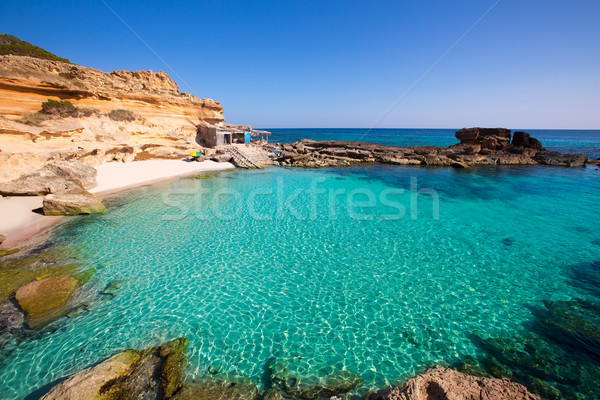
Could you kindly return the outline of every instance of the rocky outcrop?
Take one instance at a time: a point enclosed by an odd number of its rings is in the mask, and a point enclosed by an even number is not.
[[[97,173],[96,169],[88,165],[78,161],[55,161],[48,164],[36,171],[6,183],[0,183],[0,194],[4,196],[29,196],[53,194],[60,194],[70,192],[82,192],[95,186]]]
[[[142,350],[126,350],[108,359],[97,365],[72,375],[50,390],[42,399],[47,400],[101,400],[134,399],[170,399],[183,385],[184,370],[186,363],[185,351],[188,345],[188,338],[180,338],[162,345]]]
[[[511,145],[519,147],[530,148],[538,150],[544,150],[542,144],[536,139],[531,137],[528,133],[520,131],[516,131],[513,135],[512,141]]]
[[[113,160],[127,162],[135,159],[134,153],[141,153],[139,159],[174,157],[173,153],[180,158],[197,149],[196,137],[198,126],[220,124],[224,121],[222,106],[217,102],[180,92],[178,86],[164,72],[140,71],[135,72],[119,71],[108,73],[77,65],[23,56],[0,55],[0,149],[0,181],[13,179],[21,174],[31,172],[56,159],[76,159],[92,152],[97,152],[101,163]],[[66,116],[49,112],[41,113],[42,103],[49,99],[69,101],[77,111]],[[122,119],[116,118],[115,110],[134,117]],[[152,145],[154,150],[141,149],[145,145]],[[133,152],[121,149],[131,147]],[[113,158],[110,152],[116,148]]]
[[[26,321],[29,328],[34,329],[41,327],[58,318],[66,314],[69,310],[68,303],[74,291],[78,285],[78,281],[74,278],[68,277],[53,277],[31,282],[19,288],[15,294],[15,299],[19,306],[26,314]]]
[[[540,142],[524,132],[516,132],[511,144],[511,131],[501,128],[490,129],[480,128],[470,128],[457,131],[455,136],[462,142],[445,148],[432,146],[394,147],[361,142],[303,140],[292,144],[280,144],[264,146],[273,153],[274,163],[282,166],[309,167],[313,168],[373,163],[435,167],[449,166],[457,168],[463,168],[474,165],[532,165],[536,164],[557,165],[573,167],[584,165],[587,159],[584,155],[569,155],[544,151]]]
[[[464,128],[456,132],[455,136],[461,143],[472,144],[479,144],[483,149],[494,150],[501,150],[510,143],[511,134],[509,129],[501,128],[481,128],[477,127],[475,128]]]
[[[540,164],[557,166],[574,167],[580,167],[584,166],[588,159],[585,154],[563,154],[558,152],[550,151],[540,151],[535,155],[534,160]]]
[[[286,398],[312,400],[322,397],[327,397],[336,396],[347,392],[362,385],[363,378],[352,372],[345,370],[340,370],[332,366],[323,364],[314,366],[299,358],[274,361],[269,367],[271,374],[271,379],[276,389]]]
[[[523,386],[507,379],[485,378],[466,375],[456,371],[437,366],[422,374],[406,381],[401,388],[393,386],[373,393],[368,396],[367,400],[463,400],[467,399],[488,400],[542,400],[539,396],[532,394]]]
[[[85,214],[94,214],[104,212],[106,209],[100,198],[88,192],[84,192],[82,193],[52,194],[45,196],[43,203],[43,211],[45,215],[57,216],[62,215],[69,216]]]

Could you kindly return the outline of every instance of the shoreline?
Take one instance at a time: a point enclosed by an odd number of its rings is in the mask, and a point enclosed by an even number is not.
[[[197,162],[180,160],[147,160],[128,163],[110,162],[98,166],[97,185],[88,191],[98,196],[114,196],[133,189],[166,181],[205,172],[222,171],[236,168],[233,164],[226,162],[220,163],[212,161]],[[70,219],[66,216],[45,216],[39,211],[42,206],[43,196],[12,196],[0,198],[0,233],[6,235],[6,240],[0,245],[0,249],[12,249],[30,244],[55,227]]]

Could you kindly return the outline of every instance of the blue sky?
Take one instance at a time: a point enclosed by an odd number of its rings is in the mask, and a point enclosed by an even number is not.
[[[600,129],[600,0],[547,1],[501,0],[493,10],[382,120],[384,113],[496,2],[487,0],[426,1],[422,0],[368,1],[338,0],[254,1],[148,1],[104,0],[165,61],[167,66],[120,22],[100,0],[65,1],[24,1],[0,2],[0,32],[13,34],[79,64],[105,70],[165,70],[179,85],[181,90],[222,102],[227,122],[252,124],[258,127],[339,127],[458,128],[466,126],[502,126],[511,128]]]

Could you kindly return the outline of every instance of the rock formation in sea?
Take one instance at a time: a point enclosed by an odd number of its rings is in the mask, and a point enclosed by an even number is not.
[[[425,146],[396,147],[360,142],[303,140],[292,144],[281,144],[269,145],[271,150],[278,154],[275,163],[282,166],[311,167],[346,166],[354,164],[380,163],[385,164],[426,166],[430,167],[449,166],[460,168],[475,165],[530,165],[541,164],[558,166],[577,167],[584,166],[588,158],[583,154],[564,154],[544,150],[542,144],[527,133],[518,131],[511,137],[511,131],[504,128],[464,128],[454,134],[460,143],[447,147]]]

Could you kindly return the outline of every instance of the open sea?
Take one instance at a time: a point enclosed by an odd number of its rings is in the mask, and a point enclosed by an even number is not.
[[[497,376],[509,376],[543,393],[558,393],[563,398],[600,399],[600,235],[599,224],[600,172],[596,165],[573,169],[542,166],[488,166],[463,169],[373,165],[312,170],[274,167],[261,170],[226,171],[208,179],[185,178],[140,188],[106,199],[107,211],[101,215],[73,218],[51,233],[52,246],[71,248],[81,256],[84,268],[101,267],[89,283],[88,307],[52,323],[40,333],[13,341],[0,351],[0,399],[36,398],[52,383],[127,348],[145,348],[182,336],[190,338],[188,378],[207,377],[209,369],[247,375],[264,389],[266,365],[275,358],[301,357],[314,365],[326,363],[358,373],[366,380],[358,394],[406,379],[433,364],[479,369]],[[348,129],[272,129],[271,141],[287,143],[304,138],[319,140],[360,140],[396,146],[455,144],[454,130],[379,129],[371,131]],[[549,149],[600,158],[600,131],[565,131],[528,131]],[[114,297],[97,294],[114,280],[122,281]]]

